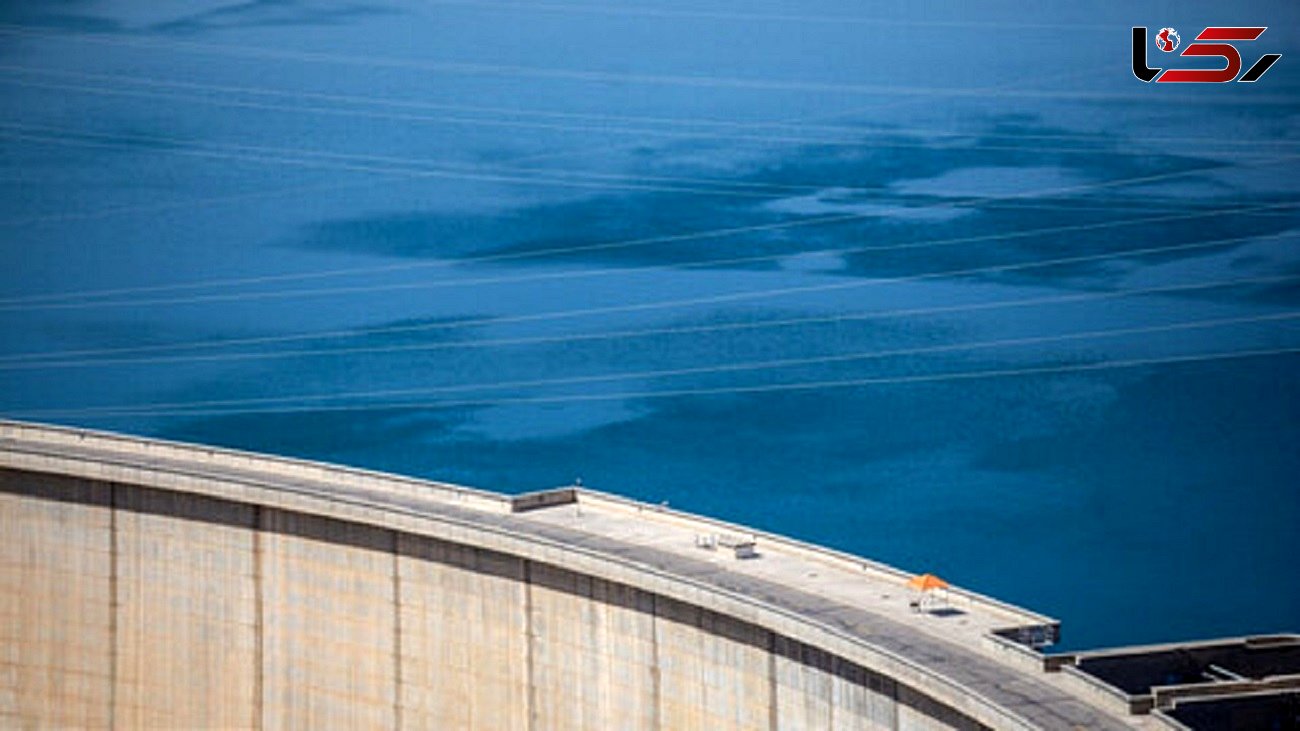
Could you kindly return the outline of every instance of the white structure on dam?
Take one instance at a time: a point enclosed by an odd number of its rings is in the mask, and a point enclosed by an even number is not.
[[[907,574],[867,560],[673,511],[573,488],[516,497],[340,467],[110,434],[0,421],[0,728],[57,727],[94,728],[718,729],[1064,729],[1185,728],[1171,716],[1078,670],[1074,655],[1046,656],[1027,646],[1056,637],[1056,621],[955,587],[935,609],[912,607]]]

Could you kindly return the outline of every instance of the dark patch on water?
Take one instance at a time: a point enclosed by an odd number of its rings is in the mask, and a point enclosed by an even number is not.
[[[1292,264],[1282,268],[1278,275],[1296,277],[1291,280],[1245,288],[1238,290],[1238,296],[1243,300],[1266,306],[1293,307],[1300,305],[1300,264]]]
[[[195,34],[226,29],[339,25],[345,25],[377,16],[396,14],[397,10],[391,6],[360,2],[340,3],[333,7],[321,7],[319,3],[306,3],[295,0],[248,0],[193,13],[181,18],[155,24],[149,28],[155,31],[178,34]]]
[[[403,213],[324,223],[307,232],[298,245],[321,249],[411,257],[452,257],[527,254],[558,248],[586,247],[612,242],[689,233],[732,225],[747,225],[781,218],[775,214],[755,214],[722,198],[701,200],[678,195],[656,193],[639,195],[601,196],[583,200],[531,206],[500,214],[455,214]],[[612,261],[657,264],[699,259],[701,251],[714,252],[726,249],[725,239],[712,239],[703,246],[665,243],[652,246],[563,256],[564,261]],[[557,256],[532,256],[523,261],[537,262],[561,258]]]
[[[1004,149],[921,148],[892,145],[922,144],[921,138],[871,137],[859,148],[810,146],[756,165],[733,177],[740,197],[657,191],[608,193],[574,200],[532,204],[503,213],[404,212],[322,223],[305,232],[291,245],[320,249],[421,258],[508,256],[523,264],[555,261],[604,264],[685,266],[708,260],[789,255],[813,251],[851,249],[839,274],[874,277],[961,270],[1037,260],[1113,253],[1168,245],[1276,233],[1289,228],[1289,217],[1194,215],[1238,205],[1265,205],[1286,200],[1257,195],[1247,202],[1234,201],[1231,189],[1215,199],[1169,201],[1153,210],[1121,206],[1107,211],[1105,201],[1123,193],[1123,187],[1032,198],[1039,208],[1018,208],[1012,202],[973,201],[974,213],[951,207],[971,197],[939,197],[902,191],[897,185],[975,168],[1059,169],[1083,185],[1112,180],[1216,170],[1224,165],[1188,157],[1125,151],[1098,138],[1050,143],[1091,152],[1085,155],[1041,150],[1043,139],[1064,131],[1019,120],[1001,120],[978,143]],[[1085,278],[1106,280],[1125,258],[1115,260],[980,274],[979,279],[1036,283]],[[605,244],[674,237],[724,229],[800,221],[855,212],[854,206],[882,206],[881,211],[849,221],[602,249]],[[771,206],[773,200],[815,196],[818,185],[823,191],[819,212],[802,214]],[[1132,258],[1134,263],[1158,263],[1206,253],[1198,250]],[[728,269],[772,269],[781,265],[780,260],[718,263]],[[675,171],[668,155],[642,172],[647,175]],[[952,214],[917,220],[927,208]],[[1191,218],[1149,222],[1150,217],[1174,217],[1193,213]],[[1060,231],[1056,229],[1112,224],[1088,230]],[[972,238],[978,239],[934,246],[924,244]],[[1040,228],[1049,231],[1041,235],[1018,236]],[[1205,176],[1193,174],[1175,180],[1199,180]]]
[[[58,29],[72,31],[107,33],[123,31],[122,23],[114,19],[85,12],[97,4],[89,0],[41,0],[33,3],[13,2],[0,3],[0,22],[9,25],[23,25],[43,29]],[[0,42],[0,53],[4,53],[7,45]]]

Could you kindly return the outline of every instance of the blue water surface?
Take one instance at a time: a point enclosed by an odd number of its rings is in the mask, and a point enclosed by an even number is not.
[[[0,414],[348,463],[516,493],[583,480],[587,486],[758,526],[924,572],[1062,618],[1067,645],[1079,647],[1300,629],[1300,380],[1300,265],[1295,207],[1300,201],[1300,6],[1283,2],[1130,4],[757,2],[237,1],[64,0],[0,4]],[[1242,56],[1278,51],[1284,58],[1256,84],[1144,84],[1130,73],[1130,26],[1175,27],[1186,45],[1206,24],[1270,27]],[[1150,65],[1189,64],[1150,45]]]

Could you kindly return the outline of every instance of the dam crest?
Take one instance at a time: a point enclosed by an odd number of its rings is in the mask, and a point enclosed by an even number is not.
[[[516,496],[332,465],[108,433],[16,422],[0,422],[0,615],[0,727],[632,729],[1061,729],[1200,728],[1195,719],[1231,700],[1286,705],[1300,689],[1300,639],[1289,635],[1178,645],[1089,653],[1045,654],[1061,630],[1055,619],[953,586],[919,595],[907,586],[913,575],[880,563],[752,529],[575,486]],[[1196,655],[1227,674],[1171,685],[1143,681],[1140,670],[1166,656]]]

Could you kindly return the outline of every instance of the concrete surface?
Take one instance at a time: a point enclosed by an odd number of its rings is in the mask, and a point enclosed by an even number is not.
[[[1152,719],[1122,719],[988,640],[991,629],[1054,626],[1054,620],[955,588],[948,597],[949,613],[918,613],[909,608],[908,575],[874,562],[708,520],[582,490],[518,503],[495,493],[292,460],[0,421],[0,721],[0,727],[643,729],[725,728],[730,729],[1113,729],[1151,726]],[[748,560],[696,546],[699,535],[754,535],[760,556]]]

